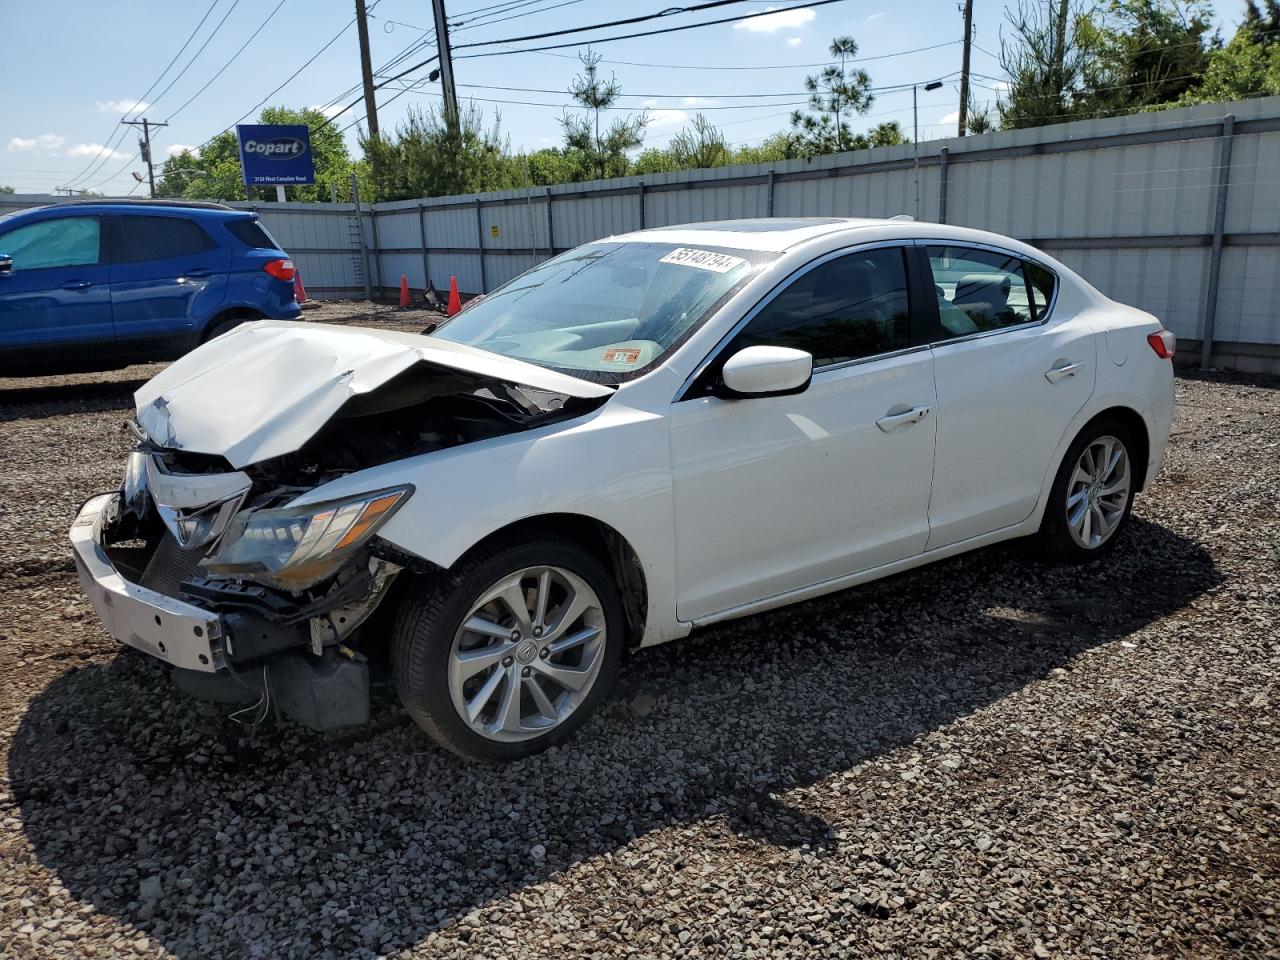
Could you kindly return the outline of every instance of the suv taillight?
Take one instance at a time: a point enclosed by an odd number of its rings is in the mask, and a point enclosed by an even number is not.
[[[264,271],[275,278],[284,281],[292,282],[296,272],[292,259],[277,259],[266,262],[263,267]]]
[[[1176,337],[1170,330],[1162,329],[1157,332],[1148,335],[1147,340],[1154,352],[1162,359],[1170,359],[1174,356],[1176,345]]]

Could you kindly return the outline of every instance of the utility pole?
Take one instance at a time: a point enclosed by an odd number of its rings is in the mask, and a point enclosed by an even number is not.
[[[958,115],[958,135],[962,137],[966,135],[967,123],[968,103],[970,96],[970,64],[972,29],[973,0],[965,0],[964,7],[964,29],[962,63],[962,71],[960,85],[960,101]]]
[[[359,42],[365,106],[370,138],[375,139],[379,138],[379,130],[375,97],[375,90],[372,71],[365,0],[355,0],[355,5]]]
[[[432,0],[441,79],[444,98],[444,109],[446,125],[456,135],[458,124],[458,108],[445,6],[444,0]]]
[[[148,172],[149,194],[153,200],[156,195],[150,136],[150,129],[168,127],[168,123],[153,123],[144,118],[140,120],[121,120],[122,125],[141,126],[143,130],[143,137],[139,142],[139,152],[147,166]]]

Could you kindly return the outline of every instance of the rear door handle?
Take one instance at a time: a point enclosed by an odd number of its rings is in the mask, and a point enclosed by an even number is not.
[[[200,267],[196,267],[184,271],[184,276],[190,278],[202,278],[211,276],[213,271],[209,268]]]
[[[85,289],[92,286],[92,282],[87,280],[75,280],[62,283],[62,289],[69,290],[76,290]]]
[[[901,413],[887,415],[876,420],[877,427],[882,431],[887,433],[899,427],[919,422],[929,415],[933,407],[928,405],[914,407]]]
[[[1044,375],[1047,381],[1051,383],[1056,383],[1068,377],[1073,376],[1085,365],[1081,362],[1068,362],[1066,363],[1058,364],[1046,371]]]

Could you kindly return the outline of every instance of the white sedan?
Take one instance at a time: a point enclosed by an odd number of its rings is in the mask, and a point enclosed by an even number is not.
[[[1153,316],[1109,300],[1068,268],[1029,245],[989,233],[921,222],[834,219],[745,220],[655,229],[590,242],[521,274],[425,336],[272,320],[243,325],[179,360],[137,392],[137,440],[121,489],[87,501],[71,530],[81,583],[116,638],[174,665],[180,685],[203,695],[257,700],[319,729],[363,720],[368,715],[367,651],[389,636],[394,683],[408,711],[437,742],[465,757],[498,760],[524,756],[564,739],[608,693],[625,650],[678,639],[697,627],[800,601],[1013,537],[1037,536],[1048,553],[1072,562],[1104,557],[1116,544],[1137,493],[1157,475],[1173,415],[1172,337]]]

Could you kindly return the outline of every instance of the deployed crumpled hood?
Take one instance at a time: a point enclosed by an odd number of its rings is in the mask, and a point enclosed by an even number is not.
[[[602,397],[612,392],[611,388],[459,344],[414,334],[295,321],[261,321],[244,324],[177,360],[135,393],[137,420],[153,442],[169,448],[222,456],[237,468],[294,451],[307,441],[353,396],[375,390],[418,362],[583,399]]]

